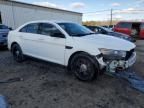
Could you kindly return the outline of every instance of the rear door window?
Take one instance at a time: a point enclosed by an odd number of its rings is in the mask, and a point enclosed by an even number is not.
[[[20,32],[31,33],[37,34],[39,29],[39,23],[31,23],[33,24],[29,24],[24,27],[20,30]]]
[[[120,28],[129,28],[130,29],[132,25],[132,23],[122,22],[123,23],[119,23],[118,26]]]

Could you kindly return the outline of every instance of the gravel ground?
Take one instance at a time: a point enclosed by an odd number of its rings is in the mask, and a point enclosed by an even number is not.
[[[8,99],[9,103],[11,104],[12,108],[144,108],[144,94],[131,88],[127,82],[123,80],[110,77],[111,76],[103,75],[98,78],[92,82],[82,82],[76,79],[72,74],[68,72],[63,68],[59,66],[52,64],[39,61],[30,59],[20,64],[15,62],[12,57],[9,51],[5,50],[0,50],[0,80],[5,80],[10,78],[14,78],[18,77],[23,78],[23,81],[8,83],[0,84],[0,94],[5,95]],[[137,43],[137,62],[133,68],[140,75],[144,77],[144,41],[139,40]]]

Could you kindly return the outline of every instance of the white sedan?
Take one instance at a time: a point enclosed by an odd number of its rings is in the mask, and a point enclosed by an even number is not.
[[[37,58],[43,60],[48,61],[62,65],[63,65],[69,68],[75,74],[77,78],[84,81],[91,80],[100,73],[100,70],[106,67],[109,71],[113,72],[117,69],[125,69],[132,66],[135,62],[136,61],[135,44],[132,43],[125,40],[114,37],[102,35],[103,34],[95,34],[90,30],[86,28],[83,26],[70,22],[62,22],[40,21],[34,21],[25,24],[15,30],[10,32],[8,38],[8,46],[12,53],[14,58],[17,62],[22,62],[26,56],[24,55],[29,56]]]

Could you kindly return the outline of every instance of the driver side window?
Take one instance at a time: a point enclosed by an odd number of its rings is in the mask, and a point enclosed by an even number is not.
[[[64,36],[59,29],[57,29],[54,25],[46,23],[41,23],[40,25],[40,29],[39,33],[43,35],[45,35],[53,37],[61,37],[58,35],[63,35]]]

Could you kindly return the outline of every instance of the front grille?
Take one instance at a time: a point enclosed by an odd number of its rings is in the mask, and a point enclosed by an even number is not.
[[[127,51],[126,55],[125,60],[128,60],[132,55],[135,50],[136,49],[131,49],[133,50]]]

